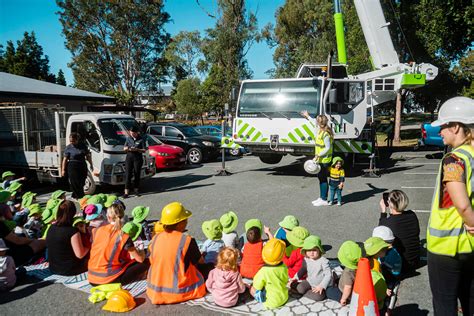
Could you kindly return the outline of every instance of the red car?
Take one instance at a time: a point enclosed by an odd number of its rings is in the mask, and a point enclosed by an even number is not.
[[[147,139],[149,151],[149,154],[155,158],[156,167],[157,169],[178,168],[182,167],[186,161],[186,156],[183,149],[179,147],[175,146],[168,145],[163,143],[158,139],[152,135],[147,135]]]

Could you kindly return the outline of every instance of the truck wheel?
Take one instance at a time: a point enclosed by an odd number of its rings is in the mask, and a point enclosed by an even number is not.
[[[96,185],[92,175],[89,171],[88,173],[85,181],[84,190],[85,195],[93,195],[96,189]]]
[[[268,164],[277,164],[282,160],[283,156],[283,155],[270,154],[268,155],[260,155],[259,157],[262,162]]]
[[[190,149],[187,154],[187,159],[190,164],[198,164],[202,162],[202,153],[200,149],[196,147],[194,147]]]

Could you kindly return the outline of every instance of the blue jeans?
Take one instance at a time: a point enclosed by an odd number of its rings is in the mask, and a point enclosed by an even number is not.
[[[337,194],[337,199],[338,203],[342,203],[342,189],[341,189],[337,186],[329,185],[329,197],[328,202],[331,203],[334,201],[335,194]]]

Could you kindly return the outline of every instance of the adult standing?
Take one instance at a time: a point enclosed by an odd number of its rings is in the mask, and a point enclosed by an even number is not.
[[[204,263],[203,259],[196,242],[195,239],[184,233],[186,229],[188,218],[193,214],[180,203],[174,202],[167,205],[163,208],[160,221],[163,225],[165,231],[158,234],[152,239],[150,247],[150,261],[151,265],[148,273],[147,288],[147,294],[153,304],[170,304],[182,302],[203,297],[206,293],[206,289],[203,275],[198,269],[198,265]]]
[[[88,280],[93,285],[113,283],[118,283],[127,284],[145,277],[145,273],[149,267],[149,260],[145,258],[145,251],[135,248],[134,244],[130,236],[122,231],[122,224],[124,215],[124,209],[122,205],[118,203],[113,203],[107,210],[107,219],[109,224],[97,228],[92,231],[92,243],[88,265]]]
[[[88,161],[92,170],[94,170],[90,152],[86,144],[83,143],[80,139],[79,134],[74,132],[70,134],[69,139],[70,144],[66,146],[62,163],[62,174],[63,178],[67,174],[72,192],[72,198],[79,199],[84,196],[84,187],[88,172],[86,163],[86,159]]]
[[[134,179],[134,185],[133,185],[135,194],[139,196],[139,187],[141,174],[141,170],[143,163],[143,153],[145,153],[147,149],[145,139],[139,134],[139,130],[137,126],[132,126],[129,132],[129,135],[126,140],[124,147],[126,154],[125,170],[126,176],[126,182],[125,187],[124,198],[128,197],[130,192],[130,188],[132,188],[132,176]]]
[[[458,298],[461,304],[463,315],[474,315],[474,185],[474,177],[473,173],[474,163],[474,100],[466,97],[455,97],[445,102],[440,108],[437,120],[431,126],[441,126],[440,134],[445,145],[451,146],[454,150],[444,156],[440,165],[431,210],[427,233],[428,267],[429,278],[435,315],[457,315],[458,311],[457,304]]]
[[[316,120],[318,129],[315,141],[315,161],[320,164],[321,168],[320,173],[319,171],[318,176],[320,191],[320,197],[311,203],[315,206],[322,206],[329,205],[327,200],[328,196],[328,186],[329,168],[332,160],[333,146],[333,140],[334,136],[332,131],[328,124],[328,118],[324,115],[317,115]],[[312,119],[309,115],[307,111],[300,112],[306,119],[310,120]]]
[[[65,200],[60,203],[58,210],[56,222],[52,224],[48,231],[46,240],[48,251],[49,269],[55,274],[68,276],[72,275],[76,275],[87,271],[87,263],[88,259],[87,255],[90,249],[82,243],[81,235],[78,229],[73,226],[73,220],[76,213],[76,205],[71,201]]]

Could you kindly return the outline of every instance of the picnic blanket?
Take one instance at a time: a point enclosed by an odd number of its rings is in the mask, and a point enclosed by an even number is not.
[[[316,302],[303,296],[292,294],[291,293],[288,301],[285,305],[278,309],[270,310],[266,310],[263,304],[257,302],[249,294],[241,296],[237,305],[230,308],[224,308],[215,304],[212,295],[209,294],[202,298],[182,303],[191,306],[199,306],[203,308],[225,314],[238,315],[250,315],[254,314],[269,315],[298,315],[302,314],[309,315],[348,315],[349,310],[349,306],[341,306],[337,301],[327,300],[320,302]],[[52,274],[48,268],[49,264],[47,262],[42,264],[26,266],[27,274],[41,280],[64,284],[66,287],[88,293],[92,287],[88,282],[86,273],[74,276],[63,276]],[[135,297],[139,296],[146,291],[146,279],[123,286],[123,288],[129,290],[131,294]]]

